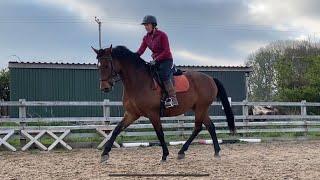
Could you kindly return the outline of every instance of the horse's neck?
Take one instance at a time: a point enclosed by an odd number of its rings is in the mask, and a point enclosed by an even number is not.
[[[152,79],[148,73],[144,68],[138,69],[137,69],[131,65],[125,65],[123,69],[122,67],[122,74],[121,74],[124,87],[124,90],[127,92],[132,92],[136,94],[137,94],[146,88],[151,88],[150,83],[152,83]]]

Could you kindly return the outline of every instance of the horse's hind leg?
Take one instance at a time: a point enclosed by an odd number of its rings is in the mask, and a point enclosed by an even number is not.
[[[189,146],[199,133],[202,129],[202,125],[204,120],[204,118],[207,113],[207,108],[197,105],[194,110],[195,114],[195,126],[193,131],[190,137],[189,138],[182,147],[178,153],[178,159],[183,159],[185,157],[185,153],[183,152],[187,151]]]
[[[210,134],[213,141],[214,148],[215,152],[215,157],[219,157],[220,148],[217,137],[215,127],[210,118],[207,114],[203,123],[205,124],[205,125]]]
[[[195,127],[190,137],[189,138],[182,147],[178,153],[178,159],[183,159],[185,157],[185,153],[184,152],[188,150],[189,145],[191,144],[194,139],[199,133],[202,129],[202,121],[198,120],[197,122],[197,118],[196,116]]]
[[[107,161],[109,157],[109,152],[110,152],[114,142],[116,138],[120,133],[123,130],[127,127],[133,122],[140,117],[137,116],[132,114],[125,112],[124,116],[121,122],[119,123],[118,124],[113,131],[111,136],[109,140],[107,142],[105,146],[102,154],[101,155],[101,161],[99,162],[103,163]]]

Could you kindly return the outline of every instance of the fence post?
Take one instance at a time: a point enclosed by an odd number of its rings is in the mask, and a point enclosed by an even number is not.
[[[244,117],[243,120],[244,128],[247,132],[248,128],[248,123],[249,121],[247,117],[248,117],[249,113],[249,109],[247,104],[248,102],[247,100],[243,100],[243,104],[244,103],[242,107],[242,109],[243,113],[242,113]]]
[[[305,136],[306,136],[308,132],[307,119],[305,118],[307,115],[307,113],[306,100],[302,100],[301,103],[301,113],[302,119],[304,122],[304,132]]]
[[[0,106],[0,117],[5,116],[4,109],[5,109],[4,106]],[[0,99],[0,102],[4,102],[4,99]]]
[[[250,74],[251,73],[247,72],[245,74],[245,100],[248,101],[249,93],[249,80]]]
[[[184,120],[179,119],[178,122],[179,126],[178,131],[180,131],[180,133],[179,133],[182,138],[184,137],[184,130],[185,132],[184,125]],[[185,115],[186,114],[182,114],[181,117],[183,118]]]
[[[104,99],[103,104],[103,116],[105,120],[104,122],[103,120],[103,124],[109,124],[110,120],[109,122],[110,115],[111,117],[110,112],[110,108],[109,104],[110,100],[108,99]]]
[[[24,123],[26,116],[27,118],[26,107],[26,102],[25,104],[26,100],[24,99],[19,99],[20,106],[19,107],[19,119],[21,120],[20,123],[20,129],[25,129],[26,123],[25,121]],[[26,139],[22,134],[20,131],[20,146],[23,147],[26,143]]]

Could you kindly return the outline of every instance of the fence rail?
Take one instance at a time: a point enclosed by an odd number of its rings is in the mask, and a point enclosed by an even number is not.
[[[19,118],[9,118],[11,117],[0,118],[0,122],[13,122],[18,123],[25,122],[23,123],[32,122],[103,122],[107,121],[112,123],[121,121],[122,117],[110,117],[110,107],[115,106],[122,106],[122,102],[112,102],[108,100],[100,101],[99,102],[91,101],[85,102],[87,101],[25,101],[23,98],[18,101],[0,101],[0,107],[19,107]],[[320,107],[320,103],[302,101],[300,102],[250,102],[244,101],[242,102],[230,102],[231,106],[242,106],[242,115],[236,115],[234,119],[239,120],[256,120],[260,119],[269,120],[281,120],[285,119],[294,120],[320,120],[320,115],[307,115],[307,107]],[[27,117],[27,107],[53,107],[56,106],[101,106],[103,109],[103,117]],[[248,108],[250,106],[288,106],[290,107],[295,106],[301,108],[301,115],[249,115]],[[164,117],[160,119],[165,120],[179,120],[183,121],[190,120],[194,120],[194,116],[188,116],[180,115],[182,116],[168,117]],[[209,116],[213,120],[224,120],[226,116]],[[211,106],[221,106],[221,102],[214,102]],[[148,120],[147,118],[141,117],[137,122]],[[254,122],[247,122],[246,125],[250,126],[250,124],[257,124]],[[281,125],[281,122],[274,122],[276,124]],[[273,122],[269,122],[267,125],[272,125]],[[282,123],[285,125],[288,123],[287,121]],[[262,121],[258,123],[264,124]]]
[[[97,102],[59,101],[28,101],[21,99],[18,101],[0,101],[0,107],[19,107],[19,118],[14,118],[10,117],[0,118],[0,133],[12,130],[16,132],[23,130],[57,130],[61,129],[74,130],[85,130],[105,128],[111,129],[115,127],[115,123],[121,121],[122,117],[114,117],[110,116],[110,107],[117,106],[122,106],[122,102],[114,102],[107,100]],[[298,102],[250,102],[245,101],[241,102],[231,102],[231,106],[242,106],[242,115],[236,115],[235,117],[238,133],[249,133],[280,132],[320,132],[320,115],[310,115],[306,112],[308,107],[317,107],[320,109],[320,102],[308,102],[304,101]],[[93,106],[102,107],[103,111],[103,117],[27,117],[27,107],[54,107],[57,106]],[[166,135],[184,135],[191,134],[194,123],[191,121],[194,120],[194,116],[183,116],[169,117],[163,117],[163,126]],[[275,106],[298,107],[300,108],[300,115],[249,115],[249,106]],[[155,136],[152,125],[149,122],[147,118],[142,117],[129,127],[123,134],[123,136]],[[226,116],[210,116],[212,120],[219,120],[214,122],[217,128],[217,133],[228,133],[227,128],[227,123],[223,121]],[[221,106],[221,102],[214,102],[211,106]],[[64,125],[51,125],[55,122],[59,122]],[[206,135],[206,130],[201,132]],[[6,123],[10,123],[10,125],[6,125]],[[256,122],[259,120],[264,120],[262,121]]]
[[[0,101],[0,106],[104,106],[102,105],[109,106],[123,106],[122,102],[118,101],[113,102],[108,100],[100,101],[26,101],[23,99],[18,100],[20,101]],[[253,102],[243,101],[241,102],[231,102],[232,107],[233,106],[316,106],[320,107],[320,102],[308,102],[304,101],[298,102]],[[212,105],[221,105],[221,102],[213,102]]]

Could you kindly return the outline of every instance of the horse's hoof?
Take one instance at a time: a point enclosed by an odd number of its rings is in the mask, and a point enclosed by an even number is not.
[[[163,156],[161,160],[161,162],[166,162],[167,158],[167,156]]]
[[[218,154],[220,153],[215,153],[214,156],[215,158],[220,159],[222,157]]]
[[[160,162],[160,163],[164,163],[168,161],[162,159]]]
[[[105,155],[101,156],[100,164],[101,163],[106,163],[109,158],[109,155]]]
[[[185,154],[178,154],[178,155],[177,159],[180,160],[185,158]]]

